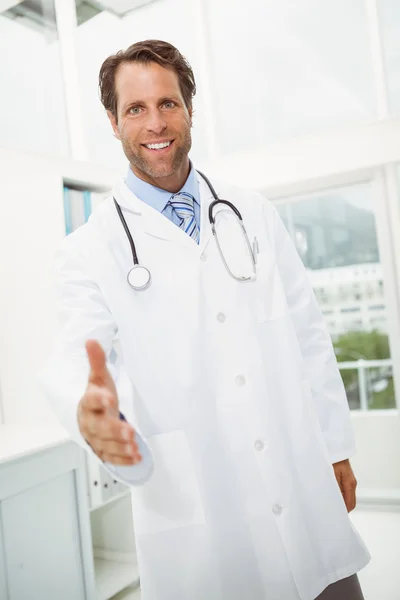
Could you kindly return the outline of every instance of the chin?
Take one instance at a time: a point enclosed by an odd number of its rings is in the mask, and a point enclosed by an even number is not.
[[[178,165],[177,162],[176,157],[172,157],[167,161],[160,160],[158,161],[154,161],[154,163],[147,163],[145,171],[149,175],[155,179],[169,177],[175,174],[179,169],[181,165],[181,160]]]
[[[146,171],[147,174],[154,179],[164,178],[172,176],[176,171],[178,169],[174,168],[170,167],[171,168],[163,167],[165,168],[160,168],[154,167],[156,168],[149,167]]]

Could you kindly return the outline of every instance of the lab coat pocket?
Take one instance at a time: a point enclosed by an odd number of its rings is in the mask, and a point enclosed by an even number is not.
[[[149,481],[140,488],[136,488],[132,492],[135,534],[141,536],[193,525],[206,524],[196,475],[187,438],[184,431],[177,430],[152,436],[147,440],[153,454],[155,468],[153,475]]]

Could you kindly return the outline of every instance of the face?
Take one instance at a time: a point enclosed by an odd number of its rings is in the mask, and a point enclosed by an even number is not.
[[[188,154],[191,147],[191,123],[192,111],[186,107],[180,89],[178,77],[174,71],[160,66],[156,63],[123,63],[117,70],[115,81],[117,96],[117,120],[109,111],[108,115],[116,137],[121,141],[124,152],[130,163],[133,172],[142,179],[157,186],[174,192],[180,189],[188,176],[189,166]]]

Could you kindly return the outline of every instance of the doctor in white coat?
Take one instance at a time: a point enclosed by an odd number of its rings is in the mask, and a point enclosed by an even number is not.
[[[189,160],[192,110],[195,82],[191,68],[176,48],[163,41],[140,42],[104,61],[100,74],[101,99],[131,168],[86,224],[66,238],[55,259],[60,308],[60,333],[42,380],[56,414],[75,440],[97,456],[116,477],[132,486],[134,520],[143,600],[362,600],[357,574],[369,561],[371,556],[347,515],[355,506],[356,481],[349,462],[355,448],[348,405],[332,345],[305,270],[274,207],[258,193],[213,182],[219,197],[230,201],[240,213],[251,245],[247,245],[233,208],[218,203],[212,212],[222,255],[210,224],[211,189]],[[134,265],[129,231],[139,261],[152,275],[145,289],[134,288],[126,277]],[[244,126],[258,126],[237,107]],[[119,364],[115,364],[113,348],[118,337],[120,347]]]

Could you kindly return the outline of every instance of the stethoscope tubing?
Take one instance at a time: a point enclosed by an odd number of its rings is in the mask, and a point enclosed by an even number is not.
[[[120,205],[119,205],[114,197],[113,199],[118,213],[129,241],[132,253],[133,259],[134,264],[137,265],[139,264],[138,258],[137,256],[136,247],[133,239],[127,224],[122,212]]]
[[[234,279],[241,281],[251,281],[255,279],[256,271],[256,263],[255,254],[251,247],[241,214],[237,208],[230,202],[219,198],[218,195],[209,179],[200,171],[198,172],[207,184],[214,198],[209,207],[209,219],[212,231],[217,244],[219,253],[228,272]],[[224,204],[232,210],[238,219],[246,241],[253,265],[253,276],[239,277],[233,274],[226,261],[219,242],[215,226],[215,219],[213,211],[217,204]],[[146,289],[150,283],[151,279],[151,274],[149,270],[139,264],[136,248],[134,241],[122,212],[122,209],[114,197],[113,199],[119,216],[130,244],[134,264],[133,268],[129,271],[127,278],[129,284],[135,289],[139,290]],[[140,283],[134,284],[132,280],[134,275],[139,277],[145,275],[143,284],[143,276]]]

